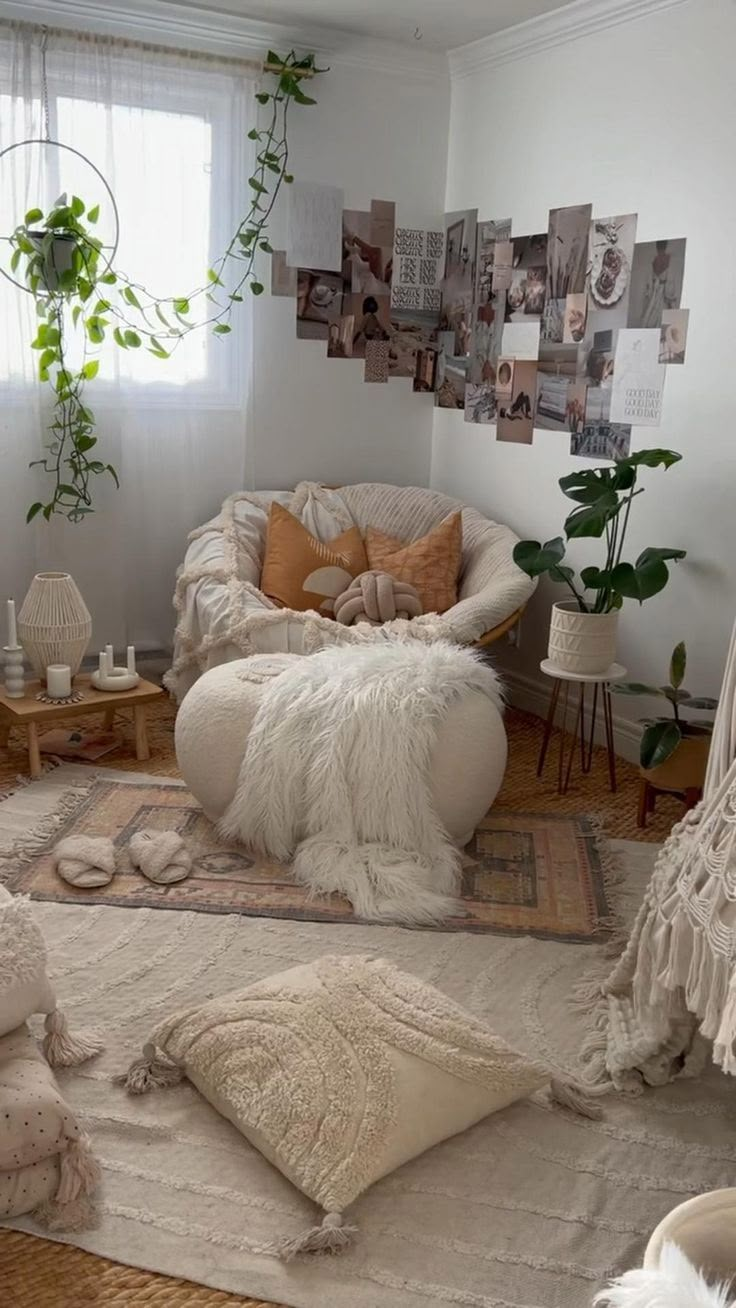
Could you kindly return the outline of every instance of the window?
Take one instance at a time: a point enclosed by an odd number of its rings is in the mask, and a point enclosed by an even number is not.
[[[119,50],[91,45],[88,51],[60,52],[49,58],[49,113],[52,138],[74,147],[98,167],[114,193],[119,212],[120,236],[114,264],[158,297],[185,296],[206,282],[207,269],[226,247],[237,221],[247,170],[246,138],[253,85],[239,73],[162,57],[159,65],[149,53],[143,61]],[[168,360],[157,359],[144,348],[124,352],[106,341],[100,353],[101,370],[95,385],[96,402],[104,403],[106,378],[126,388],[144,388],[148,402],[180,398],[230,404],[241,391],[242,367],[232,343],[201,329],[182,340]],[[109,244],[114,230],[110,201],[93,170],[73,153],[33,146],[13,153],[11,186],[4,184],[0,212],[4,235],[31,205],[48,206],[63,190],[102,207],[98,233]],[[5,285],[0,302],[0,328],[9,343],[0,356],[0,381],[13,383],[28,374],[28,339],[17,331],[17,314],[8,298],[23,293]],[[0,140],[4,146],[26,135],[38,136],[41,103],[3,94],[0,98]],[[196,317],[206,316],[207,303],[202,296]]]

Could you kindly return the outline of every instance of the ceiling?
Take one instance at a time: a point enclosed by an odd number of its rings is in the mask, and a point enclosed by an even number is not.
[[[197,6],[237,14],[251,19],[315,29],[321,27],[362,36],[404,43],[434,51],[446,51],[566,6],[572,0],[367,0],[294,0],[196,0]],[[177,0],[185,9],[189,0]]]

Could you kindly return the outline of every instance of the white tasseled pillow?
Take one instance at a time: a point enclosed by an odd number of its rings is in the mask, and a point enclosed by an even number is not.
[[[133,1064],[125,1080],[130,1092],[139,1093],[174,1082],[183,1072],[201,1092],[289,1180],[327,1212],[322,1225],[284,1241],[271,1251],[288,1258],[299,1252],[339,1249],[348,1242],[353,1228],[345,1225],[342,1213],[367,1187],[425,1150],[550,1082],[549,1070],[516,1053],[475,1018],[433,987],[377,958],[352,956],[321,958],[173,1015],[156,1026],[142,1059]],[[559,1099],[586,1112],[575,1090],[556,1087]]]

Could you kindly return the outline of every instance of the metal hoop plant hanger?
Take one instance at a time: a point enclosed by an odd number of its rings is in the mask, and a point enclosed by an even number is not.
[[[14,143],[0,151],[0,163],[15,151],[35,146],[50,147],[67,152],[82,160],[99,179],[108,197],[114,221],[114,239],[112,246],[102,246],[103,251],[111,251],[105,261],[105,272],[110,270],[118,248],[120,232],[119,212],[113,191],[100,169],[82,152],[76,148],[51,138],[50,129],[50,114],[46,60],[48,30],[44,27],[40,49],[41,55],[41,77],[42,109],[45,132],[44,137],[33,137]],[[13,285],[29,294],[33,293],[31,288],[14,277],[0,265],[0,274]],[[9,241],[9,236],[1,236],[0,240]]]

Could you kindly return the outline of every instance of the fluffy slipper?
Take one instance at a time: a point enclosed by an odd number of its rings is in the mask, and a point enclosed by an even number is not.
[[[129,852],[132,863],[151,881],[160,884],[170,884],[184,879],[191,873],[191,858],[180,835],[173,831],[142,830],[136,833],[131,839],[129,845]]]
[[[106,837],[100,837],[79,835],[64,838],[55,847],[52,853],[53,864],[60,877],[70,884],[79,888],[97,888],[109,884],[115,872],[115,853],[112,840]]]

